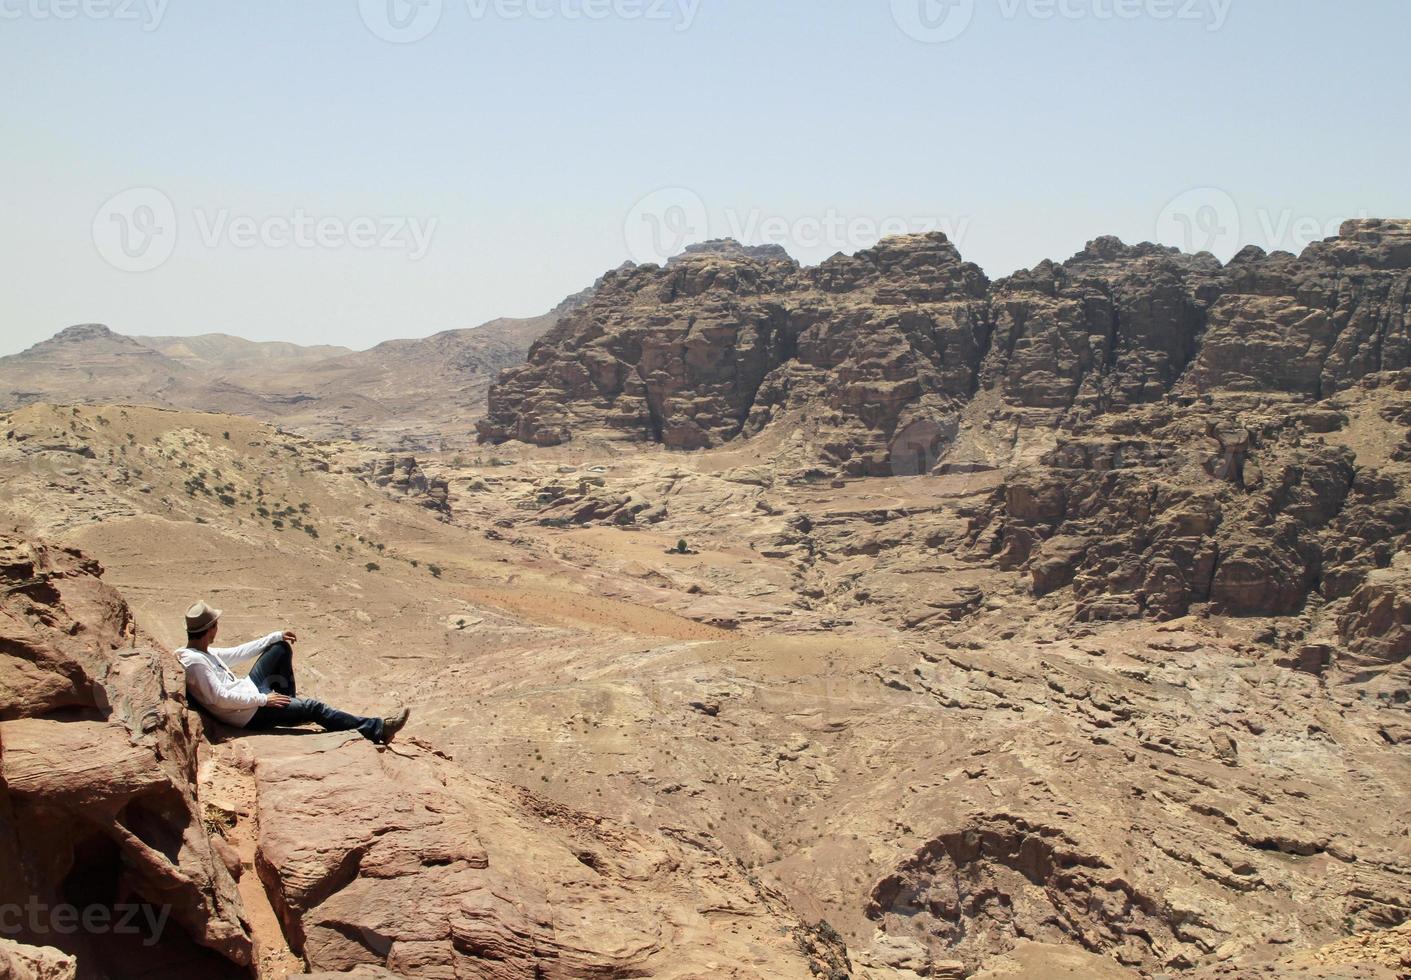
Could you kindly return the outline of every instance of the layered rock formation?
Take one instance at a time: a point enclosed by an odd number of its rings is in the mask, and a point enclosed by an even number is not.
[[[1170,401],[1076,425],[1035,465],[1010,475],[970,526],[971,557],[1025,573],[1036,596],[1071,590],[1078,620],[1177,617],[1193,610],[1231,615],[1302,616],[1287,638],[1291,667],[1319,672],[1337,655],[1346,668],[1378,671],[1404,664],[1411,650],[1406,597],[1407,571],[1399,557],[1411,543],[1411,469],[1378,451],[1374,441],[1385,438],[1385,420],[1411,408],[1411,371],[1370,374],[1332,399],[1311,405],[1270,396],[1223,395],[1212,400]]]
[[[848,473],[869,475],[924,471],[957,448],[962,412],[975,401],[965,420],[1015,440],[1016,431],[1066,426],[1104,412],[1161,401],[1169,392],[1267,391],[1314,399],[1349,386],[1368,374],[1411,364],[1407,309],[1411,264],[1411,221],[1348,221],[1339,238],[1311,246],[1302,256],[1246,250],[1225,268],[1208,256],[1102,238],[1062,265],[1049,262],[992,284],[940,234],[903,237],[805,270],[776,250],[748,250],[727,242],[694,248],[666,265],[622,269],[605,277],[594,297],[533,345],[527,365],[504,372],[490,393],[489,414],[478,424],[481,441],[555,445],[591,431],[692,450],[758,433],[783,414],[804,418],[821,457]]]
[[[824,437],[825,450],[861,472],[881,472],[888,466],[890,437],[904,414],[951,422],[973,390],[990,331],[985,315],[986,277],[939,234],[888,241],[856,257],[838,257],[807,271],[778,252],[745,250],[728,242],[693,250],[664,268],[644,265],[606,275],[593,297],[531,348],[528,365],[504,373],[490,392],[489,413],[479,428],[481,441],[517,439],[544,446],[566,442],[581,430],[600,429],[678,449],[700,449],[761,431],[777,414],[792,408],[814,405],[832,428]]]

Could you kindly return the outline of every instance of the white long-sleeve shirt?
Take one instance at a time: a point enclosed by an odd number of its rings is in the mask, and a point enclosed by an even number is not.
[[[190,647],[179,648],[177,655],[185,670],[188,694],[224,723],[243,728],[259,708],[267,703],[268,695],[259,691],[249,677],[237,677],[230,667],[259,655],[272,644],[284,638],[281,630],[233,648],[211,648],[204,652]]]

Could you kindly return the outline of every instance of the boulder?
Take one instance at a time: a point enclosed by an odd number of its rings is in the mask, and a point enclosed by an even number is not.
[[[1338,622],[1339,631],[1349,651],[1346,663],[1365,668],[1382,669],[1404,663],[1411,654],[1411,557],[1402,552],[1390,567],[1369,572],[1365,582],[1352,595],[1345,610]]]
[[[364,479],[395,497],[407,500],[446,516],[450,514],[448,481],[441,478],[430,478],[425,473],[414,456],[404,455],[392,457],[380,457],[367,462],[364,472]]]
[[[0,975],[7,980],[75,980],[77,973],[77,962],[75,958],[53,947],[24,945],[8,939],[0,938]]]
[[[168,912],[155,944],[131,943],[115,932],[62,930],[41,920],[18,939],[57,947],[90,975],[139,975],[156,965],[218,977],[243,974],[251,961],[252,947],[236,886],[207,829],[194,782],[201,720],[184,709],[179,665],[136,628],[125,601],[101,582],[99,565],[79,553],[27,539],[12,531],[0,531],[0,652],[6,691],[0,736],[0,903],[97,906],[116,916],[119,903]]]

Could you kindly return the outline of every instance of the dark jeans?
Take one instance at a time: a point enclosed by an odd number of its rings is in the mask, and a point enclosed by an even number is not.
[[[285,694],[293,700],[285,707],[261,706],[246,725],[247,729],[262,730],[314,722],[329,731],[355,730],[371,741],[381,743],[383,734],[383,721],[379,718],[359,717],[332,707],[319,700],[298,697],[292,662],[293,652],[289,644],[282,641],[267,647],[248,675],[260,692]]]

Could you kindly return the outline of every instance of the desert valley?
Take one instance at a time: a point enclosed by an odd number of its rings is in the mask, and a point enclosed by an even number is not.
[[[141,905],[143,930],[62,930],[34,915],[0,949],[12,977],[822,978],[980,980],[1408,980],[1411,965],[1411,221],[1364,219],[1297,255],[1248,248],[1229,261],[1099,237],[1077,255],[994,281],[940,233],[888,238],[874,248],[804,267],[779,248],[703,242],[664,265],[624,265],[547,314],[357,351],[207,338],[132,337],[78,325],[0,365],[0,887],[48,906]],[[344,733],[242,733],[193,709],[177,659],[184,606],[202,597],[223,608],[226,640],[296,628],[300,685],[361,712],[412,708],[407,730],[387,747]]]

